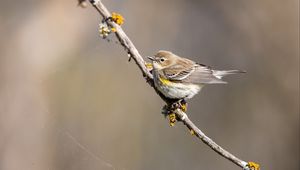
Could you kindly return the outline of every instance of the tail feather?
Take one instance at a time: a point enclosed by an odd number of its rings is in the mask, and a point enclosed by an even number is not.
[[[224,76],[230,75],[233,74],[242,73],[246,73],[246,71],[236,70],[213,70],[213,75],[219,79],[220,79]]]

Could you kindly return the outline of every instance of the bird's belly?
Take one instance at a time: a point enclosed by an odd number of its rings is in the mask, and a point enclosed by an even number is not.
[[[191,98],[195,95],[200,91],[202,86],[200,85],[191,84],[175,83],[171,82],[165,83],[160,82],[162,81],[156,81],[155,84],[156,88],[163,94],[167,97],[170,98],[174,99]]]

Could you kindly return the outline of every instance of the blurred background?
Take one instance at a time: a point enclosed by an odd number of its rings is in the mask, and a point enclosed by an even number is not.
[[[164,103],[145,82],[134,62],[127,62],[127,54],[120,45],[102,40],[98,35],[98,25],[101,20],[100,15],[90,5],[85,9],[78,7],[76,0],[66,1],[56,0],[40,1],[36,0],[12,1],[1,0],[0,13],[0,170],[98,170],[181,170],[185,169],[194,170],[204,169],[208,170],[225,169],[238,170],[240,168],[218,155],[196,138],[190,135],[187,129],[180,123],[170,128],[168,122],[160,113]],[[189,101],[189,116],[200,129],[226,149],[243,160],[258,162],[263,169],[282,170],[299,170],[299,2],[295,0],[284,1],[276,0],[197,0],[154,0],[150,1],[128,0],[102,0],[109,9],[122,14],[125,18],[124,29],[144,57],[155,54],[160,49],[169,50],[177,54],[218,69],[236,69],[247,70],[247,74],[226,77],[227,85],[207,85],[198,96]],[[111,40],[116,41],[115,36],[110,36]]]

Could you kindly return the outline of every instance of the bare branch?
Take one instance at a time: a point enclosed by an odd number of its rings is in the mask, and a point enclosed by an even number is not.
[[[245,167],[248,163],[236,157],[232,154],[227,151],[217,144],[211,139],[202,132],[188,117],[182,110],[178,109],[176,111],[179,116],[184,124],[191,130],[193,131],[196,136],[200,139],[207,145],[216,152],[227,159],[239,166],[243,168],[243,169],[247,169],[249,167]]]
[[[143,75],[147,80],[147,81],[167,104],[168,105],[174,102],[167,99],[153,86],[153,76],[145,66],[145,62],[140,54],[132,42],[128,37],[120,26],[114,22],[107,19],[111,17],[110,13],[107,9],[102,3],[101,0],[89,0],[90,2],[95,8],[103,18],[106,23],[113,28],[117,28],[115,33],[118,39],[127,52],[130,58],[134,59],[135,62],[141,71]],[[259,165],[252,162],[246,162],[236,157],[232,154],[227,151],[217,144],[203,133],[188,117],[185,112],[180,109],[173,110],[176,115],[187,127],[190,130],[200,139],[207,145],[216,152],[222,156],[245,170],[259,170]],[[83,0],[78,0],[81,1]]]
[[[153,77],[151,73],[148,70],[145,65],[145,62],[140,54],[134,45],[128,37],[120,26],[114,22],[109,20],[106,20],[107,24],[114,28],[116,28],[116,35],[120,42],[124,47],[127,51],[127,52],[130,56],[129,57],[133,58],[136,63],[142,72],[144,77],[151,79],[153,79]],[[90,1],[103,18],[104,20],[109,18],[111,15],[109,11],[107,9],[101,2],[100,0],[90,0]]]

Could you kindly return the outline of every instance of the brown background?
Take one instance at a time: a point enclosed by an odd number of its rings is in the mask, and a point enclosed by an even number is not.
[[[7,170],[107,170],[113,169],[122,170],[197,170],[201,169],[210,170],[222,169],[227,170],[240,169],[215,153],[205,145],[190,135],[182,124],[178,124],[173,128],[169,127],[167,121],[160,113],[163,102],[145,82],[135,64],[127,62],[126,54],[121,46],[100,39],[97,30],[101,18],[92,7],[85,9],[78,8],[75,0],[68,1],[54,0],[40,1],[36,0],[10,1],[1,0],[0,9],[0,170]],[[229,85],[213,85],[205,87],[202,92],[189,102],[189,116],[200,128],[219,144],[244,160],[259,162],[264,170],[298,170],[299,164],[299,2],[295,0],[284,1],[278,0],[197,0],[154,0],[150,1],[132,0],[103,0],[109,9],[123,14],[126,20],[123,28],[143,55],[153,55],[159,49],[171,50],[175,53],[219,69],[240,69],[247,70],[247,74],[228,77]]]

